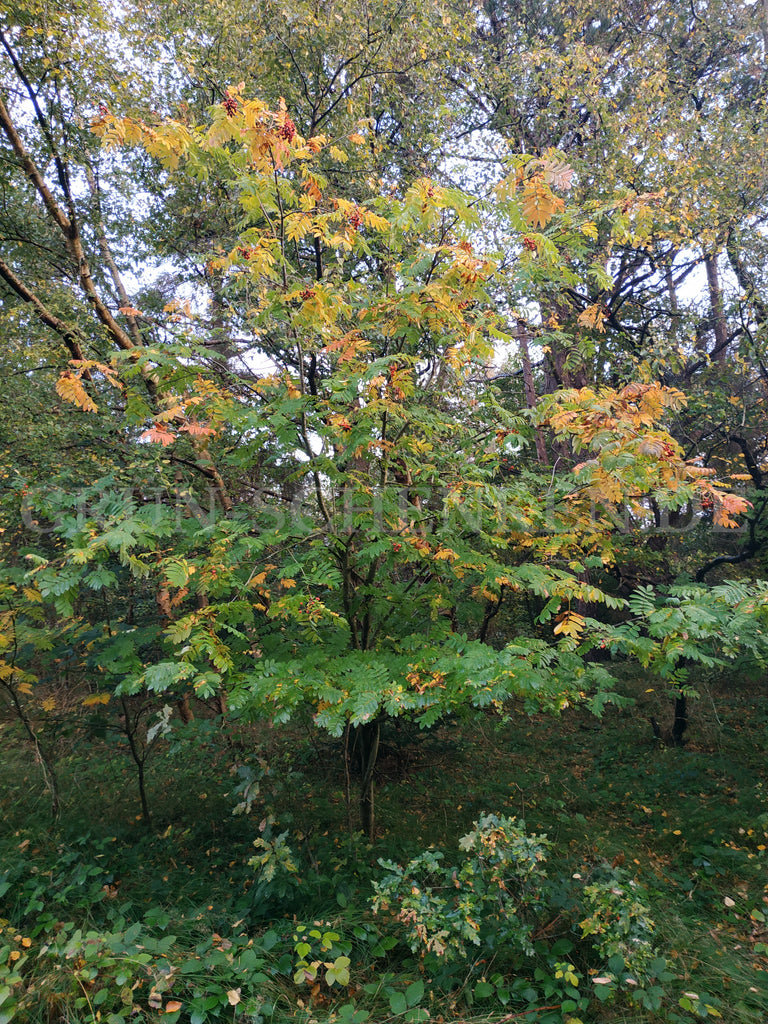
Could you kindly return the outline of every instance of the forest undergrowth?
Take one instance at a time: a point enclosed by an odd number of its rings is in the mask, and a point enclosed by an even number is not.
[[[131,1021],[349,1022],[497,1021],[606,1022],[691,1021],[709,1016],[746,1024],[768,1015],[768,886],[767,882],[768,800],[765,759],[768,718],[763,687],[724,682],[701,690],[684,749],[665,748],[654,741],[649,719],[667,712],[662,694],[645,680],[624,684],[635,705],[608,709],[602,721],[578,709],[551,716],[451,720],[427,734],[404,722],[387,725],[378,767],[378,831],[373,845],[349,829],[350,814],[338,743],[307,728],[274,729],[199,719],[168,734],[147,763],[148,828],[123,740],[107,731],[99,741],[65,729],[58,740],[63,812],[53,825],[36,766],[11,721],[1,725],[5,761],[1,794],[4,822],[0,884],[0,1021],[125,1023]]]

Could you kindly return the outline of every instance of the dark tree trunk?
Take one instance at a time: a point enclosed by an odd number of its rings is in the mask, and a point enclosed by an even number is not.
[[[678,692],[675,702],[675,715],[671,735],[673,746],[682,747],[685,741],[683,737],[688,725],[687,704],[687,699],[684,693]]]
[[[141,742],[138,735],[139,724],[141,716],[141,711],[137,712],[135,716],[131,716],[131,710],[127,701],[123,698],[122,703],[123,710],[124,732],[127,739],[131,756],[137,768],[137,780],[142,811],[143,821],[147,828],[151,828],[151,816],[148,801],[145,782],[145,763],[147,755],[147,749]]]
[[[361,774],[360,793],[360,813],[361,829],[369,840],[373,840],[375,833],[374,782],[374,772],[378,755],[380,736],[380,721],[378,720],[358,726],[356,740]]]
[[[655,739],[669,746],[682,747],[685,743],[684,734],[688,726],[687,699],[685,694],[679,691],[675,700],[675,711],[672,730],[662,730],[656,719],[652,715],[650,722]]]

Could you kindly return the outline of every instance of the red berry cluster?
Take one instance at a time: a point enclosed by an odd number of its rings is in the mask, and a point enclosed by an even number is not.
[[[232,117],[237,113],[238,107],[237,99],[228,92],[227,93],[222,103],[222,105],[228,117]]]
[[[309,288],[300,292],[300,299],[305,302],[310,300],[315,297],[316,293],[314,289]]]
[[[283,121],[277,128],[277,136],[291,143],[297,134],[297,129],[294,122],[287,114]]]
[[[528,236],[523,237],[523,245],[526,250],[533,252],[537,250],[537,246],[535,240]]]
[[[363,224],[363,218],[359,209],[356,206],[349,216],[349,223],[352,228],[358,231]]]

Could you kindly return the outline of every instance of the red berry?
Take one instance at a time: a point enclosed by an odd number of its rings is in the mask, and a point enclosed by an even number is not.
[[[228,92],[227,92],[223,101],[222,105],[228,117],[232,117],[237,113],[238,107],[237,99]]]
[[[282,139],[288,142],[292,142],[296,135],[297,131],[295,124],[290,117],[286,114],[283,119],[277,130],[277,135]]]

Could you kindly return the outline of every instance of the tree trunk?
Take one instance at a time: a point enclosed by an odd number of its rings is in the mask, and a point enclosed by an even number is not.
[[[687,698],[682,692],[678,692],[675,702],[675,715],[671,735],[673,746],[682,747],[685,741],[683,735],[688,726],[687,705]]]
[[[51,815],[54,820],[58,819],[60,812],[60,803],[58,779],[52,757],[40,739],[32,721],[14,688],[8,682],[4,682],[3,687],[16,716],[21,723],[35,752],[35,756],[41,767],[44,783],[49,795],[51,806]]]
[[[375,721],[358,726],[356,738],[361,774],[360,793],[360,815],[361,829],[371,842],[375,838],[374,780],[374,772],[378,754],[380,738],[380,722],[377,718]]]
[[[529,409],[535,408],[537,401],[537,397],[534,384],[530,356],[528,327],[524,320],[518,319],[516,325],[516,337],[519,345],[522,364],[524,385],[525,389],[526,404]],[[548,463],[546,447],[543,432],[538,425],[535,430],[535,442],[538,462],[544,466]]]
[[[185,725],[188,724],[194,720],[194,714],[190,705],[188,695],[185,694],[177,699],[176,706],[181,720]]]
[[[715,343],[710,355],[716,362],[721,363],[725,361],[728,342],[728,335],[718,271],[717,258],[714,254],[705,258],[705,263],[709,293],[711,314]]]
[[[687,698],[684,693],[679,691],[675,700],[675,711],[672,730],[662,730],[656,719],[651,715],[650,722],[655,739],[668,746],[683,747],[685,742],[684,735],[688,725],[687,704]]]
[[[147,755],[146,747],[142,746],[138,736],[138,731],[141,712],[132,717],[130,707],[124,698],[121,702],[123,710],[124,730],[128,743],[131,756],[137,768],[137,780],[142,811],[143,822],[147,828],[151,828],[151,817],[145,785],[145,763]]]

